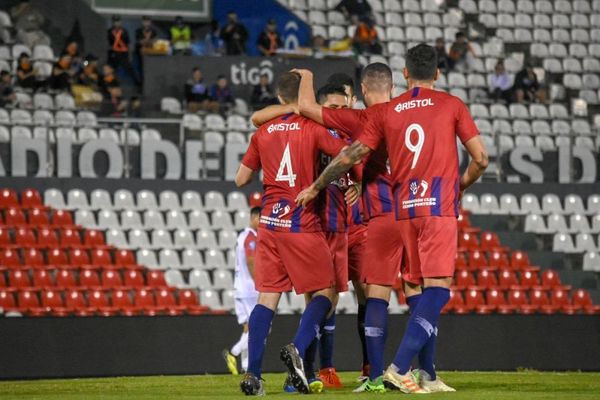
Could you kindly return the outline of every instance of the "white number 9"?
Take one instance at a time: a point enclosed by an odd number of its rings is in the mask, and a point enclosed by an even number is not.
[[[414,153],[411,169],[414,169],[416,165],[418,160],[424,143],[425,137],[425,133],[422,127],[416,123],[412,123],[407,129],[405,133],[405,144],[409,151]],[[417,131],[418,140],[414,145],[411,139],[411,135],[413,131]]]

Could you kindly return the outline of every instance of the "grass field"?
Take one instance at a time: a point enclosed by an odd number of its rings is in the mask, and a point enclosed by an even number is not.
[[[205,375],[201,376],[153,377],[137,377],[25,381],[14,381],[0,382],[0,399],[59,399],[63,400],[80,399],[101,399],[105,400],[120,399],[231,399],[244,398],[239,389],[239,377],[224,375]],[[457,389],[457,393],[436,394],[428,395],[428,398],[461,399],[483,399],[487,400],[504,399],[600,399],[600,373],[545,373],[528,371],[507,373],[495,372],[445,372],[441,374],[445,381]],[[356,386],[353,381],[358,373],[342,373],[342,379],[346,385],[344,389],[325,392],[317,396],[322,399],[372,399],[395,396],[406,396],[397,392],[389,392],[385,394],[354,394],[350,391]],[[292,396],[300,396],[282,393],[281,386],[284,379],[284,374],[265,374],[268,397],[274,399],[288,399]]]

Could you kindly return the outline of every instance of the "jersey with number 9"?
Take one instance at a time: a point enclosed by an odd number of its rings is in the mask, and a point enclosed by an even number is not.
[[[311,185],[316,178],[320,151],[331,156],[336,156],[347,143],[336,131],[324,127],[303,117],[293,114],[289,114],[264,124],[255,132],[241,163],[254,171],[263,170],[263,183],[262,212],[259,225],[268,229],[285,232],[317,232],[322,230],[315,202],[306,207],[296,207],[295,200],[300,191]]]
[[[372,149],[376,148],[383,140],[386,144],[390,161],[396,217],[398,219],[433,216],[458,216],[458,190],[459,178],[457,145],[456,140],[457,136],[464,144],[479,132],[464,103],[458,98],[444,92],[417,87],[402,94],[377,110],[377,114],[370,115],[366,128],[358,140]]]

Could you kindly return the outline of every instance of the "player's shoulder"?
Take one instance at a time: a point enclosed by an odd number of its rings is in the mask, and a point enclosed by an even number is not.
[[[306,119],[293,113],[292,113],[277,117],[265,123],[257,130],[257,134],[261,134],[261,135],[274,133],[275,132],[283,132],[296,130],[300,130],[302,127],[302,125]]]
[[[465,105],[462,99],[445,91],[435,89],[431,89],[431,97],[437,99],[438,101],[442,101],[449,105],[457,107],[464,107]]]

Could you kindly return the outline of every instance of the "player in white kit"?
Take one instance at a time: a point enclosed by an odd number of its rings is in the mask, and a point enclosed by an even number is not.
[[[253,207],[250,213],[250,225],[239,234],[236,245],[236,257],[234,286],[235,292],[235,310],[238,322],[243,328],[243,332],[238,342],[229,349],[223,350],[223,356],[227,364],[229,371],[234,375],[238,375],[237,362],[237,357],[241,356],[241,362],[242,370],[246,372],[248,365],[248,321],[251,313],[257,302],[258,297],[258,293],[255,288],[254,277],[254,260],[257,242],[257,230],[259,223],[261,207]]]

